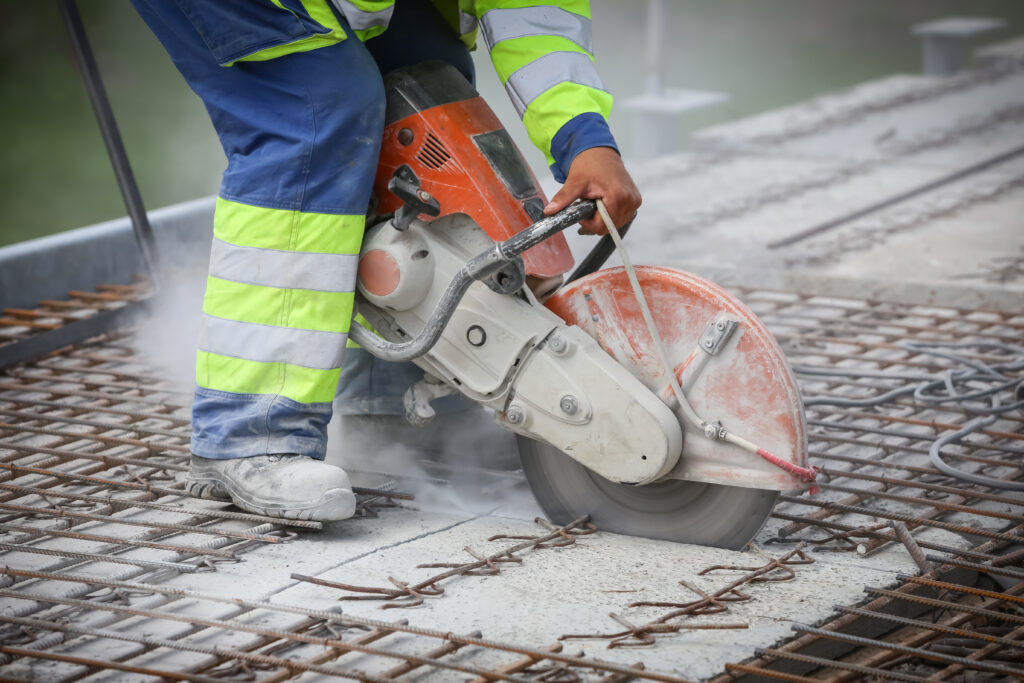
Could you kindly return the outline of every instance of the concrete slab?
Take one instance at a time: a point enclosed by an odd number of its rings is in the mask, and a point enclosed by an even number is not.
[[[682,579],[709,593],[721,588],[743,573],[728,569],[698,577],[698,571],[714,565],[761,566],[768,558],[764,551],[734,552],[711,548],[667,543],[600,532],[579,538],[574,546],[556,550],[534,550],[522,554],[522,564],[502,564],[500,576],[460,576],[444,583],[445,593],[418,607],[381,610],[379,602],[337,601],[341,591],[308,584],[295,585],[274,596],[273,602],[323,607],[340,604],[346,613],[376,619],[408,619],[411,624],[463,633],[479,629],[489,639],[532,644],[552,643],[570,633],[616,633],[624,627],[608,615],[613,612],[638,625],[667,613],[667,608],[629,607],[635,601],[691,601],[700,597],[678,583]],[[726,662],[736,661],[787,635],[793,622],[813,622],[831,613],[833,604],[858,601],[866,580],[877,586],[895,582],[896,573],[912,571],[914,566],[902,548],[891,548],[868,560],[851,553],[813,554],[814,564],[794,566],[795,578],[787,582],[753,584],[744,589],[752,600],[732,604],[725,614],[690,618],[686,623],[747,623],[748,630],[689,631],[659,637],[657,647],[642,651],[647,669],[666,671],[697,679],[718,673]],[[438,573],[439,569],[415,569],[425,562],[471,561],[463,546],[482,554],[493,552],[512,542],[486,542],[493,534],[535,534],[542,530],[532,523],[482,517],[348,562],[320,573],[319,578],[364,586],[390,586],[389,576],[412,583]],[[608,649],[606,639],[572,639],[565,642],[567,650],[629,665],[640,657],[632,648]],[[776,557],[794,547],[774,545],[767,550]],[[769,538],[775,531],[768,528],[760,537]]]
[[[298,535],[285,543],[264,545],[256,551],[242,555],[244,561],[237,563],[218,563],[216,572],[199,575],[180,575],[168,581],[168,585],[214,594],[228,594],[247,599],[265,599],[283,590],[294,582],[287,577],[293,572],[315,575],[388,548],[401,546],[466,522],[473,516],[455,511],[448,514],[432,513],[413,510],[382,510],[377,518],[357,519],[327,524],[322,531],[296,530]]]

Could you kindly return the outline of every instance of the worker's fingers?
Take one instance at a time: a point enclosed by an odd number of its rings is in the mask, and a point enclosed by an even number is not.
[[[633,218],[642,200],[639,192],[625,168],[617,151],[607,147],[594,147],[581,152],[573,161],[565,184],[545,208],[545,213],[550,215],[564,208],[577,199],[602,199],[615,225],[620,227]],[[581,222],[581,233],[603,235],[607,229],[600,217],[596,215],[592,218]]]
[[[628,186],[622,182],[609,188],[596,193],[592,198],[599,198],[603,201],[611,219],[618,229],[634,218],[642,200],[640,194],[630,181]],[[607,227],[599,214],[595,214],[592,218],[581,222],[581,233],[602,235],[607,233]]]
[[[581,197],[586,188],[582,183],[570,177],[544,208],[545,215],[552,215],[565,208],[577,199]]]

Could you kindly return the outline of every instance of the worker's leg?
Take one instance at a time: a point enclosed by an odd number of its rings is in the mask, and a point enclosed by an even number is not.
[[[365,48],[353,36],[341,42],[327,40],[346,28],[331,11],[316,18],[267,3],[134,0],[141,14],[163,43],[189,83],[205,102],[228,158],[214,220],[214,237],[197,362],[193,425],[191,490],[201,495],[230,496],[241,506],[271,514],[328,519],[350,516],[355,501],[343,471],[323,463],[326,434],[352,312],[356,265],[380,142],[384,101],[379,72]],[[305,42],[304,51],[290,52],[289,37]],[[254,61],[225,62],[243,57],[259,47]]]
[[[397,0],[388,28],[383,34],[369,40],[365,44],[382,75],[399,68],[433,60],[449,62],[473,83],[475,76],[473,60],[468,49],[429,0]],[[423,378],[423,371],[412,363],[394,363],[377,359],[363,349],[356,347],[346,351],[335,408],[337,412],[347,416],[370,415],[385,415],[400,416],[406,414],[402,396],[409,387]],[[473,406],[460,396],[449,396],[433,402],[433,407],[440,413],[462,411]]]

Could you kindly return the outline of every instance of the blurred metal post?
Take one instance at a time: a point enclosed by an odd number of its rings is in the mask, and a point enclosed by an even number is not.
[[[650,95],[661,95],[663,90],[663,70],[662,72],[665,16],[664,0],[648,0],[646,35],[647,39],[646,62],[647,73],[645,81],[646,87],[645,92]]]
[[[912,34],[922,39],[922,51],[923,73],[927,75],[942,76],[951,74],[964,68],[969,60],[967,48],[972,39],[984,34],[1006,27],[1008,23],[1003,19],[984,17],[949,17],[914,25],[911,29]]]
[[[132,225],[133,231],[154,289],[158,283],[158,258],[156,245],[147,214],[116,123],[110,103],[75,0],[56,0],[69,35],[77,64],[93,109]]]
[[[681,121],[684,113],[727,101],[728,95],[718,92],[672,89],[664,87],[664,45],[667,26],[665,0],[648,0],[646,29],[645,94],[628,99],[624,105],[631,110],[633,127],[632,156],[637,159],[646,160],[678,152],[683,147],[683,139]]]

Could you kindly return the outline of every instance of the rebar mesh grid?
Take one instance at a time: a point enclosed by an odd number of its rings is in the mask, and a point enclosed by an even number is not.
[[[819,627],[796,625],[797,638],[779,647],[759,650],[755,660],[730,665],[716,683],[742,679],[823,680],[1015,680],[1024,677],[1024,614],[1019,570],[997,569],[1008,564],[1020,564],[1024,507],[1021,485],[1024,450],[1020,388],[1024,382],[1024,313],[958,309],[747,289],[739,294],[775,333],[797,373],[807,407],[811,463],[821,467],[824,480],[817,495],[784,496],[772,516],[783,523],[774,542],[806,541],[817,551],[850,551],[868,555],[891,543],[904,543],[924,575],[904,578],[897,588],[864,588],[870,600],[860,607],[837,605],[837,615]],[[980,479],[973,482],[957,476],[958,471]],[[936,468],[936,455],[948,467]],[[960,387],[956,378],[969,377]]]
[[[562,653],[560,643],[536,649],[484,640],[479,631],[463,635],[408,627],[408,623],[359,620],[336,613],[180,590],[165,583],[178,574],[215,571],[218,563],[236,561],[260,545],[288,542],[295,528],[317,529],[320,523],[273,518],[241,512],[225,504],[186,497],[181,480],[189,459],[189,394],[144,365],[127,334],[115,333],[0,373],[0,557],[0,599],[7,603],[0,627],[0,668],[17,659],[48,663],[47,680],[76,680],[98,670],[179,680],[206,681],[232,679],[285,680],[305,671],[355,680],[391,680],[428,671],[467,674],[481,680],[550,680],[617,681],[641,677],[649,680],[686,681],[682,677]],[[391,490],[358,488],[358,514],[367,515],[409,496]],[[549,534],[561,539],[568,531]]]
[[[0,546],[6,568],[0,596],[19,605],[0,634],[4,657],[54,660],[55,680],[74,680],[100,668],[182,680],[285,680],[304,670],[337,677],[391,680],[429,670],[486,680],[682,680],[675,676],[561,654],[561,646],[521,647],[487,641],[478,633],[459,635],[287,606],[235,600],[229,596],[187,594],[161,584],[177,574],[209,571],[263,545],[287,542],[290,528],[316,525],[261,517],[183,496],[177,477],[188,464],[188,395],[147,369],[126,340],[113,336],[7,370],[0,378]],[[836,617],[819,627],[799,625],[795,639],[727,669],[720,682],[755,675],[797,680],[848,680],[869,675],[892,680],[1005,678],[1021,671],[1019,642],[1023,625],[1021,557],[1021,494],[965,482],[933,468],[928,453],[937,438],[960,431],[979,414],[955,404],[933,405],[903,394],[876,406],[809,405],[811,459],[828,477],[817,496],[787,497],[776,511],[778,543],[806,542],[805,550],[874,553],[887,544],[905,542],[899,522],[933,569],[894,588],[866,587],[866,604],[838,607]],[[985,344],[1016,345],[1024,336],[1024,315],[748,290],[740,294],[776,334],[797,370],[805,397],[836,397],[860,401],[928,380],[959,365],[905,344],[926,342],[977,343],[957,352],[987,365],[1005,363],[1011,353]],[[1010,481],[1021,479],[1021,413],[1008,412],[943,449],[943,457],[959,468]],[[201,602],[224,605],[217,618],[196,618],[188,607]],[[138,625],[161,623],[158,638]],[[101,659],[87,644],[103,642]],[[368,491],[378,500],[392,494]]]
[[[135,284],[102,284],[97,286],[96,291],[69,291],[67,300],[43,300],[33,309],[6,307],[0,309],[0,347],[28,340],[35,335],[57,330],[69,324],[86,320],[104,311],[114,311],[129,303],[143,300],[149,293],[149,283],[141,278]]]

